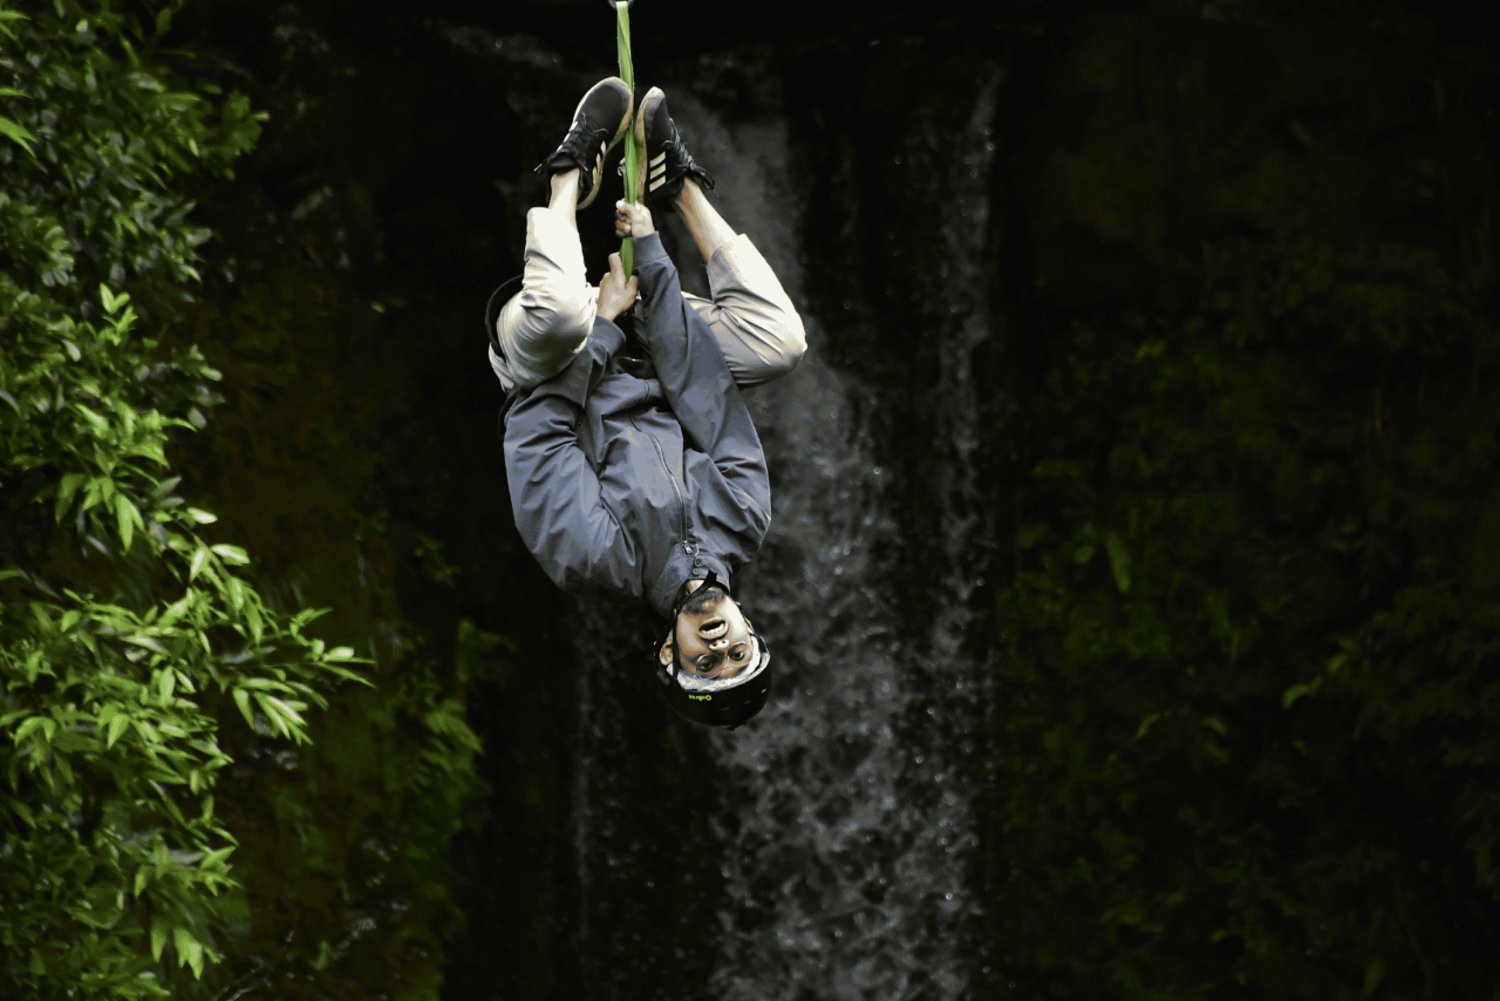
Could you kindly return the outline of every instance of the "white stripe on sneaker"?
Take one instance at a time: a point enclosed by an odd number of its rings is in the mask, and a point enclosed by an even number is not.
[[[663,185],[667,178],[667,166],[666,161],[667,155],[665,150],[650,161],[648,173],[648,191],[655,191]]]

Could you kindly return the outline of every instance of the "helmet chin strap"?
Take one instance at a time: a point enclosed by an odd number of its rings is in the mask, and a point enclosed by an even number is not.
[[[684,582],[672,609],[671,620],[668,624],[668,635],[664,643],[675,646],[675,624],[684,607],[691,598],[709,588],[714,588],[726,595],[730,594],[729,590],[717,577],[716,571],[710,569],[698,589],[689,590],[687,586],[691,581]],[[675,648],[672,661],[666,668],[667,677],[674,677],[677,672]]]
[[[710,588],[715,588],[726,594],[730,593],[729,589],[718,580],[716,572],[710,568],[699,589],[689,590],[686,584],[690,582],[685,582],[672,609],[672,616],[674,623],[686,603],[693,595]]]

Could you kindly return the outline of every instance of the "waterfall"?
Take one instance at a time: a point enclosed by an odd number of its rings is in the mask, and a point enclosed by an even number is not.
[[[915,526],[901,506],[912,470],[882,467],[876,442],[891,431],[889,402],[826,359],[829,328],[849,321],[805,313],[811,351],[791,377],[748,394],[772,469],[775,512],[772,533],[739,587],[749,614],[772,638],[777,676],[772,703],[752,725],[734,733],[688,732],[690,768],[715,790],[706,830],[694,836],[697,871],[683,885],[682,913],[653,918],[668,947],[630,936],[638,966],[616,967],[615,997],[691,996],[687,984],[726,1001],[803,997],[822,1000],[969,996],[984,950],[974,938],[986,903],[978,898],[975,793],[982,784],[978,738],[988,700],[987,669],[968,644],[982,560],[974,557],[989,541],[974,471],[980,420],[972,354],[978,342],[993,335],[983,282],[949,283],[937,298],[937,383],[921,392],[942,443],[933,447],[927,484],[937,519]],[[767,254],[796,302],[815,280],[799,241],[805,197],[782,151],[791,144],[785,121],[728,121],[691,94],[670,91],[673,113],[691,136],[696,156],[720,171],[719,206]],[[650,767],[600,705],[596,679],[616,666],[595,660],[580,676],[580,732],[595,732],[578,750],[577,824],[584,889],[639,866],[637,893],[655,893],[649,863],[621,828],[620,770]],[[952,163],[949,184],[972,199],[968,225],[944,226],[946,273],[965,275],[961,261],[978,259],[987,231],[988,144]],[[931,616],[913,616],[890,585],[894,575],[925,566]],[[584,954],[595,954],[606,912],[619,903],[586,904]],[[976,99],[969,135],[984,135],[994,112],[994,84]],[[662,776],[633,774],[624,783],[634,790],[672,782]],[[580,653],[607,643],[590,633]],[[670,991],[653,978],[675,970]]]
[[[560,598],[560,626],[572,654],[574,719],[558,725],[573,763],[569,831],[577,874],[568,903],[551,909],[567,926],[556,995],[607,999],[887,999],[972,997],[984,971],[979,812],[991,665],[975,635],[998,532],[979,461],[994,400],[976,355],[997,333],[987,272],[998,73],[989,63],[959,69],[971,86],[946,123],[917,122],[906,139],[833,135],[825,167],[839,172],[836,205],[793,153],[823,144],[821,118],[788,113],[785,73],[766,71],[758,55],[706,58],[664,77],[641,65],[642,85],[660,84],[695,156],[720,178],[714,197],[729,222],[751,236],[803,310],[811,350],[794,373],[747,396],[765,445],[773,481],[774,521],[762,552],[735,581],[749,616],[771,638],[777,678],[770,705],[751,725],[730,733],[676,722],[651,688],[638,611]],[[493,48],[519,85],[510,106],[522,128],[558,132],[578,75],[568,76],[529,39],[509,39]],[[852,187],[866,165],[893,198],[917,175],[929,188],[913,192],[881,236],[881,209]],[[677,222],[657,220],[689,288],[703,288],[689,240]],[[866,288],[872,262],[905,283],[896,288]],[[880,66],[871,66],[860,101],[883,101]],[[608,246],[581,220],[588,259],[601,262]],[[933,140],[948,129],[962,136],[950,151]],[[518,88],[552,66],[544,87]]]

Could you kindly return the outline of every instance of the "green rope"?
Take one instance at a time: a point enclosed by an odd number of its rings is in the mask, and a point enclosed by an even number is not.
[[[620,76],[633,93],[635,85],[630,46],[629,0],[616,0],[615,5],[617,16],[617,48]],[[640,155],[634,127],[627,132],[624,142],[624,174],[625,200],[634,204],[640,161]],[[633,274],[633,241],[628,236],[622,241],[620,253],[626,275]]]

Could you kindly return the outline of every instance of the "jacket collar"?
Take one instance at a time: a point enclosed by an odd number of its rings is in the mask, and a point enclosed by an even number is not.
[[[732,587],[731,576],[725,563],[718,557],[706,552],[685,553],[680,543],[674,545],[673,551],[650,588],[647,599],[652,611],[664,621],[670,622],[674,603],[683,584],[688,580],[707,577],[710,571],[716,575],[718,583],[727,591]]]

